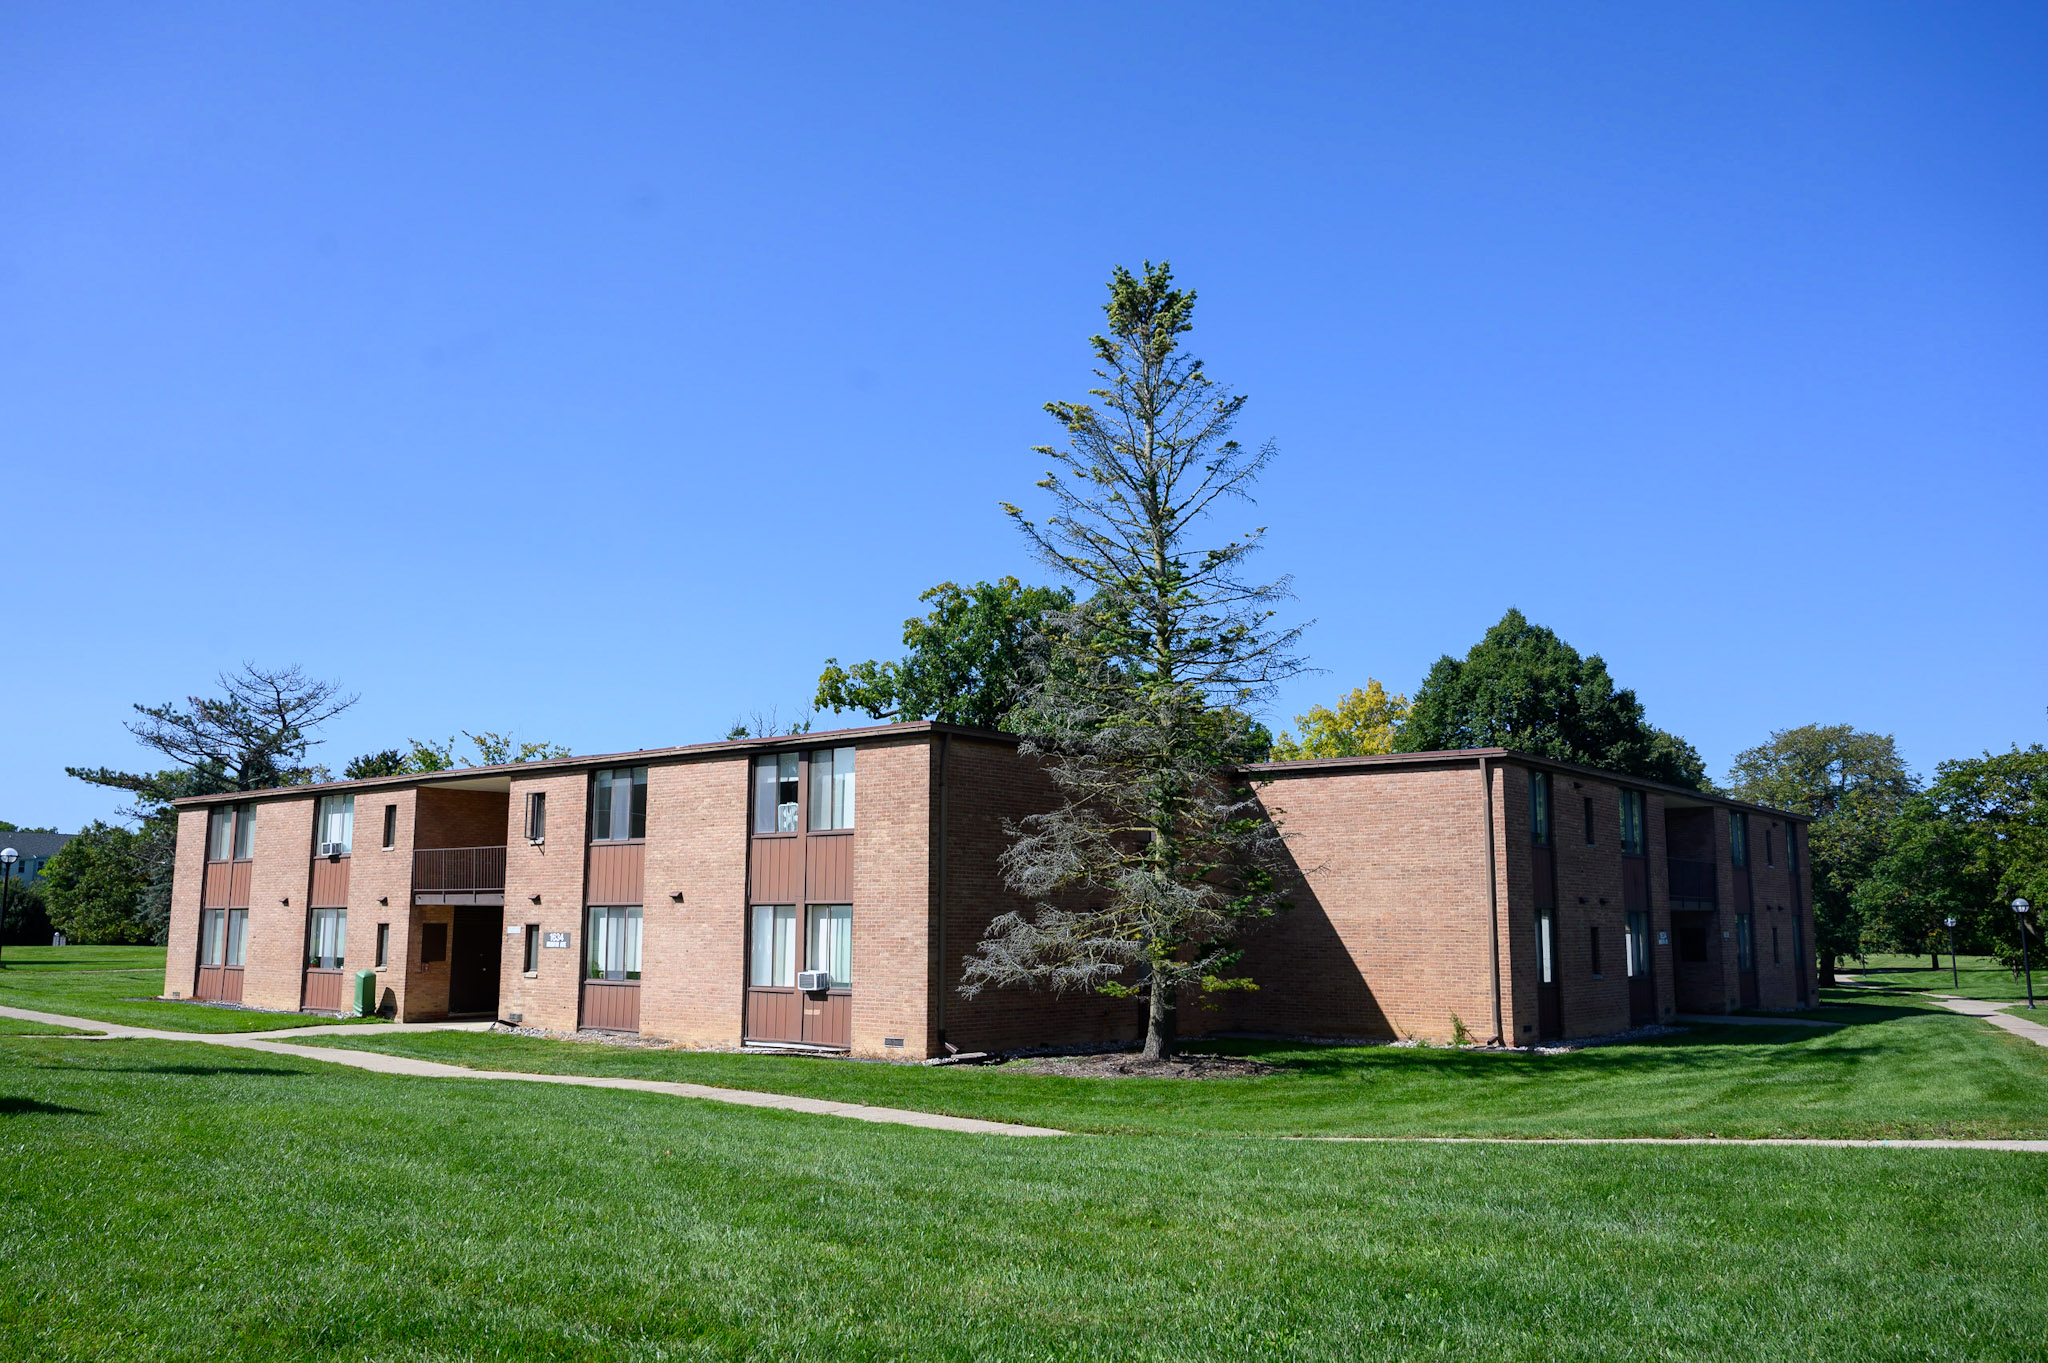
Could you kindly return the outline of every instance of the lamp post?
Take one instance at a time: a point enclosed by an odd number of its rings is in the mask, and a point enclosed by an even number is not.
[[[19,856],[17,850],[11,847],[0,848],[0,943],[4,943],[4,936],[6,917],[6,910],[11,883],[12,870]]]
[[[2031,1010],[2036,1007],[2031,985],[2031,974],[2026,941],[2028,929],[2026,916],[2032,906],[2023,898],[2015,898],[2011,906],[2019,926],[2023,970],[2026,976],[2027,1006]]]
[[[1954,931],[1958,921],[1955,917],[1950,916],[1943,919],[1947,930],[1951,957],[1952,979],[1952,986],[1959,991],[1959,980],[1957,974],[1956,956],[1954,941]]]

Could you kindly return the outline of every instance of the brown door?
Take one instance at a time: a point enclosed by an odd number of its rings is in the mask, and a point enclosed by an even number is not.
[[[1538,979],[1537,996],[1537,1024],[1539,1039],[1555,1039],[1561,1036],[1561,998],[1557,975],[1555,935],[1555,910],[1546,908],[1538,910],[1536,916],[1536,954]]]
[[[1632,911],[1627,914],[1626,942],[1630,1021],[1631,1026],[1644,1026],[1656,1020],[1655,989],[1650,967],[1649,918],[1647,911]]]
[[[498,1004],[502,947],[503,909],[498,907],[456,908],[450,954],[449,1013],[454,1014],[496,1013]]]

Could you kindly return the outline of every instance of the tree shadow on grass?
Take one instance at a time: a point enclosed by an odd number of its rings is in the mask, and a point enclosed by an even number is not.
[[[0,1096],[0,1116],[25,1115],[99,1115],[91,1111],[62,1106],[33,1099],[7,1096]]]
[[[113,1066],[80,1066],[95,1073],[164,1075],[196,1077],[236,1076],[279,1077],[307,1077],[311,1071],[263,1066],[211,1066],[188,1064]]]

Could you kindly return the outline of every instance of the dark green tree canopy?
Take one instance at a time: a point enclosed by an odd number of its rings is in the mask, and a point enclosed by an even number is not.
[[[1646,723],[1644,708],[1632,690],[1616,686],[1599,654],[1584,656],[1548,628],[1531,624],[1518,609],[1510,609],[1461,660],[1444,655],[1431,667],[1396,738],[1397,751],[1413,752],[1501,746],[1695,789],[1711,789],[1700,755],[1684,739]]]
[[[1860,952],[1865,912],[1859,906],[1859,888],[1887,847],[1892,824],[1918,788],[1890,735],[1866,732],[1841,724],[1800,726],[1773,733],[1766,742],[1737,754],[1728,777],[1731,793],[1744,800],[1808,816],[1813,820],[1808,834],[1816,946],[1824,970],[1838,958]]]
[[[1069,588],[1024,586],[1013,576],[992,583],[983,581],[964,588],[952,582],[940,583],[918,598],[933,605],[927,616],[905,620],[902,638],[908,651],[900,661],[863,661],[843,669],[836,659],[828,659],[819,680],[815,703],[821,709],[862,711],[874,718],[902,721],[926,719],[989,729],[1001,729],[1029,682],[1028,642],[1045,627],[1047,612],[1071,610],[1075,600]]]
[[[147,835],[96,820],[65,844],[48,862],[41,877],[49,921],[71,941],[83,944],[127,944],[157,941],[157,930],[145,908],[144,895],[149,886],[149,862],[140,845]]]

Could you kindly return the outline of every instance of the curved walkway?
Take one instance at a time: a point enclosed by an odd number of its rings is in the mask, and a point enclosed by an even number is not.
[[[1058,1136],[1070,1134],[1057,1129],[680,1082],[483,1070],[381,1053],[291,1045],[277,1038],[445,1030],[483,1031],[490,1022],[345,1024],[249,1033],[189,1033],[138,1027],[0,1005],[0,1016],[99,1033],[52,1039],[82,1041],[137,1039],[208,1044],[326,1062],[386,1074],[427,1078],[524,1082],[644,1092],[737,1105],[963,1133],[1015,1136]],[[1423,1136],[1259,1136],[1246,1138],[1332,1143],[1522,1145],[1782,1146],[1786,1147],[1987,1150],[2048,1154],[2048,1139],[1841,1139],[1805,1138]],[[2025,1028],[2036,1025],[2012,1018]]]

